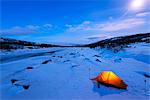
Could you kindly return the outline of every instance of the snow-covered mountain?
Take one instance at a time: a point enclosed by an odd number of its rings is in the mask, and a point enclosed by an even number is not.
[[[96,47],[100,47],[105,48],[103,47],[108,48],[112,48],[120,46],[122,46],[122,47],[132,43],[146,42],[149,43],[150,41],[150,33],[141,33],[143,34],[138,34],[126,36],[116,37],[112,38],[99,41],[98,42],[85,45],[87,47],[95,48]]]
[[[13,39],[7,38],[0,38],[0,42],[1,46],[0,44],[0,49],[8,50],[15,49],[22,49],[26,48],[33,49],[39,48],[50,47],[57,47],[57,45],[48,44],[44,44],[32,42],[20,40]]]
[[[10,50],[11,49],[20,49],[27,48],[32,49],[47,47],[89,47],[93,48],[97,47],[108,48],[121,47],[121,48],[126,46],[127,45],[132,43],[143,42],[150,42],[150,33],[141,33],[143,34],[139,34],[127,36],[116,37],[112,38],[99,41],[98,42],[84,45],[82,44],[76,44],[70,43],[72,44],[66,43],[57,43],[53,45],[51,44],[46,44],[46,43],[44,44],[32,42],[25,41],[13,39],[7,38],[0,38],[0,42],[1,44],[0,49]]]

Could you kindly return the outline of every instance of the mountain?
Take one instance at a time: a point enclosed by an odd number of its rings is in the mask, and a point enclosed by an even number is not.
[[[129,44],[133,43],[142,42],[150,43],[150,33],[140,33],[142,34],[138,34],[127,36],[116,37],[112,38],[99,41],[98,42],[85,45],[83,46],[86,47],[95,48],[96,47],[109,48],[109,49],[117,47],[119,47],[123,48],[123,47],[128,45]]]
[[[46,44],[34,43],[36,42],[31,42],[20,40],[13,39],[7,38],[0,38],[0,44],[1,42],[0,49],[8,50],[13,49],[22,49],[26,48],[33,49],[39,48],[56,47],[88,47],[93,48],[98,47],[111,49],[122,48],[127,47],[127,45],[132,43],[143,42],[150,43],[150,33],[140,33],[142,34],[137,34],[133,35],[125,36],[116,37],[112,38],[99,41],[94,43],[83,45],[79,44],[81,45],[73,45],[75,44],[65,45],[67,44],[61,45]]]
[[[43,44],[32,42],[25,41],[21,40],[12,39],[8,38],[0,38],[0,49],[8,50],[13,49],[22,49],[27,48],[31,49],[40,48],[55,47],[58,47],[58,45],[47,44]]]

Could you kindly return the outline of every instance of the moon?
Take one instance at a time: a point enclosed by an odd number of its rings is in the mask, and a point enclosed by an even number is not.
[[[131,4],[130,5],[130,9],[135,10],[137,10],[141,9],[144,5],[145,4],[145,0],[132,0]]]

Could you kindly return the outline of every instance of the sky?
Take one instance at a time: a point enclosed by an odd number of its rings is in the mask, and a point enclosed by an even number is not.
[[[120,36],[141,33],[150,32],[150,0],[143,0],[140,2],[138,2],[142,0],[1,0],[0,15],[1,22],[0,33],[1,37],[4,37],[24,40],[45,43],[73,43],[78,44],[82,43],[83,44],[93,42],[107,38],[115,37]]]

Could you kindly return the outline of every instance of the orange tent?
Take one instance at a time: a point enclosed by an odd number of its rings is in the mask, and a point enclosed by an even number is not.
[[[105,71],[101,72],[96,78],[90,79],[93,80],[97,81],[97,82],[107,86],[110,86],[122,89],[127,89],[127,85],[123,82],[123,80],[116,75],[111,71]]]

